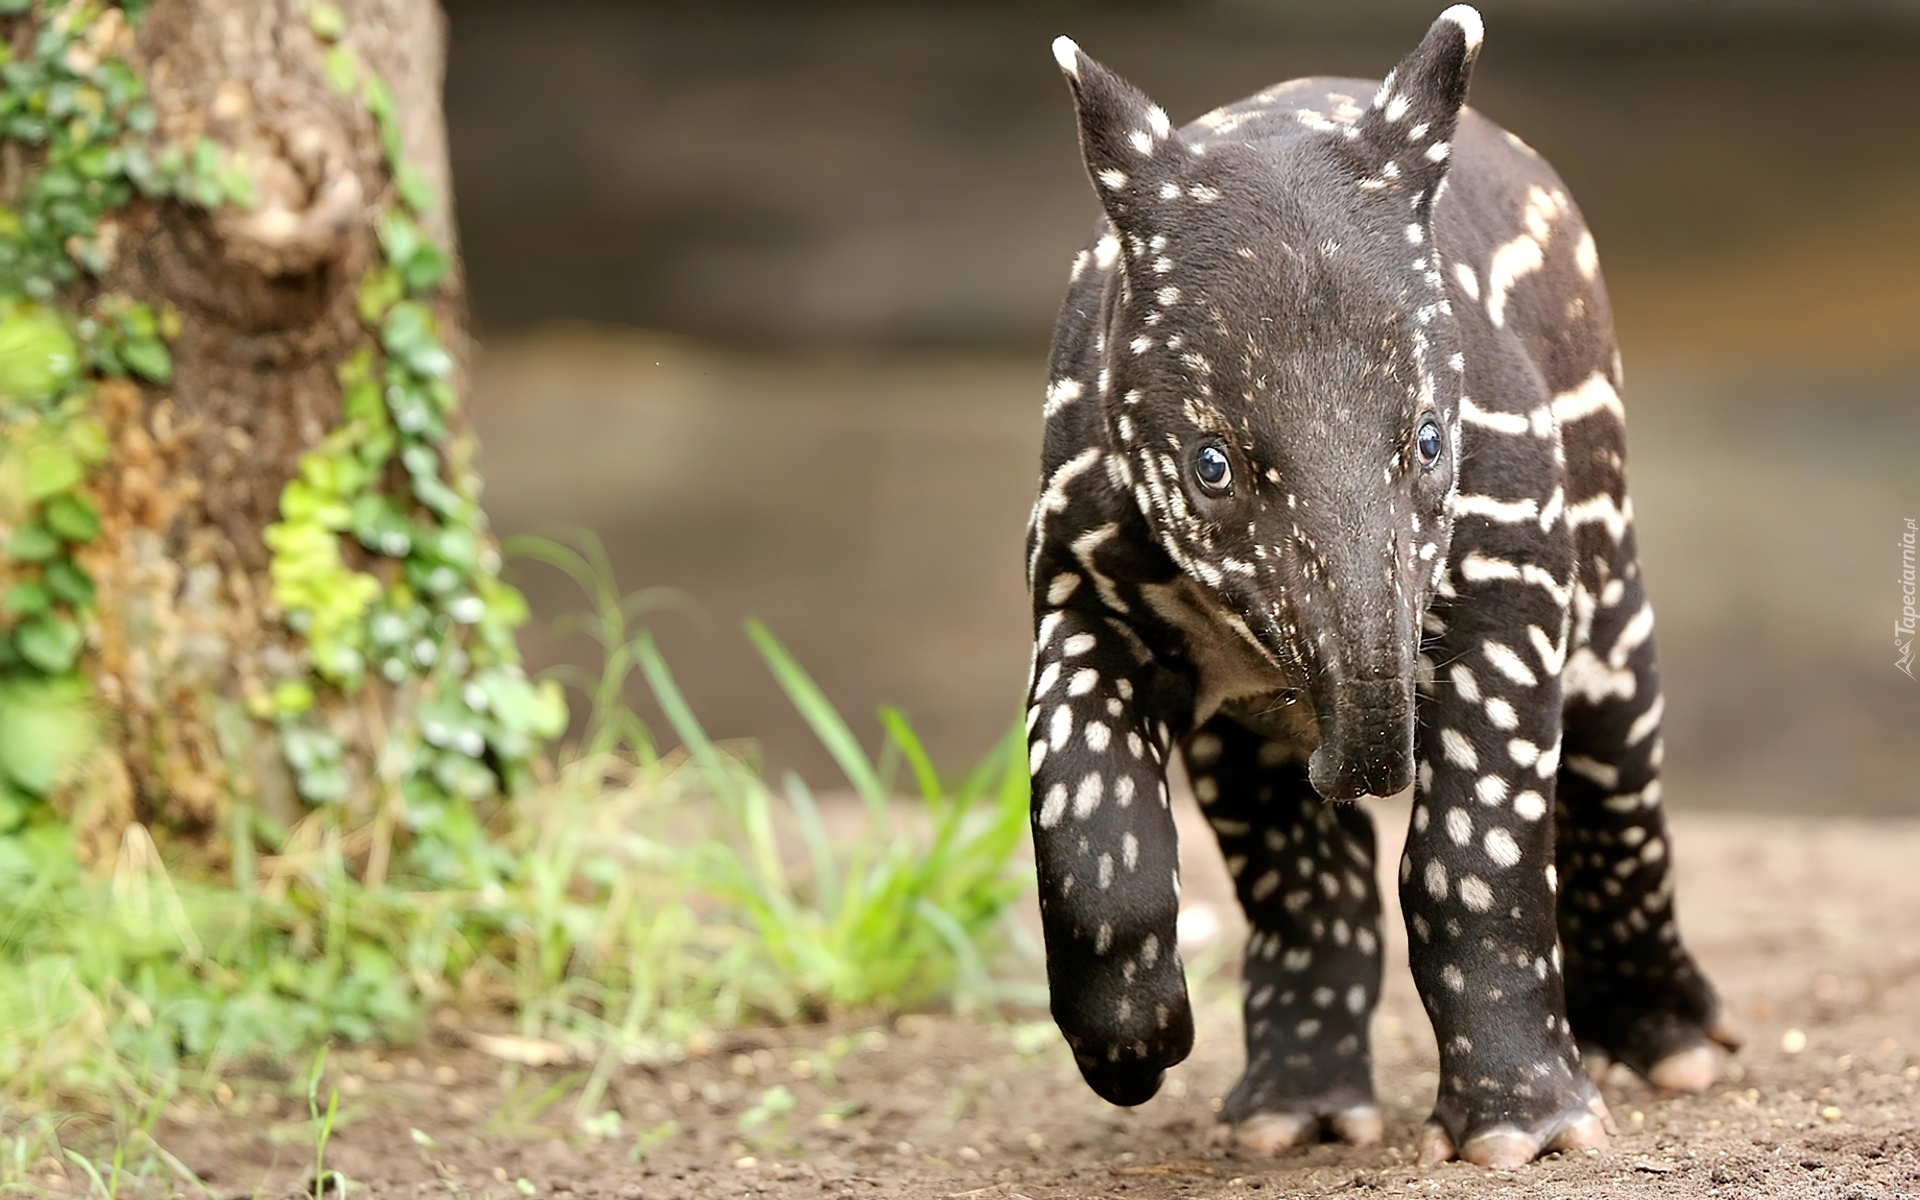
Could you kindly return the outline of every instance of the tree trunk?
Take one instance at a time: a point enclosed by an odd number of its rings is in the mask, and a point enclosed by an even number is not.
[[[0,660],[0,777],[5,777],[10,736],[52,678],[86,681],[97,739],[37,779],[32,765],[5,778],[24,816],[68,828],[83,862],[111,863],[131,824],[147,826],[171,856],[250,869],[256,844],[295,857],[327,835],[366,873],[460,874],[472,866],[488,799],[514,787],[563,714],[556,692],[523,681],[510,634],[524,607],[503,584],[479,506],[471,437],[458,409],[465,344],[441,98],[445,24],[435,0],[156,0],[122,8],[36,2],[10,32],[17,62],[36,52],[48,78],[47,138],[16,126],[5,144],[9,200],[30,235],[43,207],[73,267],[13,280],[10,322],[54,319],[71,329],[84,369],[36,407],[25,385],[7,403],[10,455],[30,486],[0,489],[0,519],[14,531],[54,525],[61,498],[35,486],[34,448],[73,428],[90,468],[71,493],[99,515],[97,537],[61,539],[95,587],[92,604],[32,593],[7,608],[14,651]],[[92,223],[48,206],[46,181],[74,150],[61,145],[61,83],[104,96],[92,143],[111,150]],[[29,536],[26,556],[9,555],[0,572],[53,595],[58,557]],[[69,617],[85,636],[71,671],[62,673],[58,634]],[[139,82],[116,110],[115,62]],[[86,447],[88,422],[104,433],[104,455]]]

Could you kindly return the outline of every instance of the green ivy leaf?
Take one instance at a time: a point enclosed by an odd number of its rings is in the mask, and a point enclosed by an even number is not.
[[[83,468],[77,457],[67,446],[54,442],[41,440],[25,453],[25,482],[29,499],[37,502],[69,489],[82,480]]]
[[[0,770],[22,789],[36,796],[48,793],[98,741],[98,724],[87,702],[84,684],[63,680],[11,684],[0,692]]]
[[[83,608],[93,604],[96,594],[95,585],[88,574],[68,558],[61,558],[48,563],[44,572],[45,585],[53,596],[76,608]]]
[[[436,288],[444,277],[449,265],[446,255],[436,246],[430,243],[425,243],[401,266],[401,275],[409,293],[416,296],[428,294]]]
[[[497,782],[493,772],[483,764],[455,753],[438,755],[432,769],[433,779],[449,792],[474,800],[485,798],[496,790]]]
[[[381,215],[378,225],[378,235],[387,260],[397,266],[402,265],[415,254],[425,242],[425,238],[415,223],[401,213],[390,211]]]
[[[78,371],[78,349],[71,334],[55,313],[31,304],[18,306],[0,318],[0,396],[32,404],[51,398],[70,384]]]
[[[173,369],[169,352],[163,343],[156,338],[140,338],[127,340],[120,348],[120,357],[130,370],[152,382],[164,384],[171,381]]]
[[[555,737],[565,729],[568,713],[563,694],[557,681],[532,682],[516,668],[498,668],[484,673],[477,682],[485,695],[488,707],[502,727],[510,731],[545,738]]]
[[[423,215],[436,207],[437,197],[431,184],[424,173],[410,163],[402,163],[395,172],[396,185],[402,200],[414,213]]]
[[[236,155],[218,172],[217,176],[221,190],[230,205],[249,211],[257,208],[259,201],[257,188],[251,176],[246,170],[243,162]]]
[[[396,110],[391,94],[384,81],[378,75],[369,75],[363,82],[362,99],[374,121],[384,155],[390,166],[400,163],[403,157],[403,150]]]
[[[72,669],[81,647],[83,636],[76,622],[69,617],[42,614],[22,622],[14,631],[14,644],[21,657],[34,666],[51,675],[63,674]]]
[[[415,373],[432,378],[444,378],[452,372],[452,359],[439,341],[436,322],[426,306],[415,301],[402,301],[391,308],[381,325],[382,344],[393,357]]]
[[[96,466],[106,460],[110,449],[108,436],[103,424],[95,418],[83,417],[70,422],[65,429],[65,442],[85,466]]]
[[[100,516],[88,501],[76,493],[68,491],[49,499],[44,512],[45,521],[54,533],[71,542],[88,543],[98,536],[101,528]]]
[[[497,576],[483,575],[478,580],[481,593],[487,607],[486,623],[502,630],[510,630],[525,624],[531,615],[523,594],[518,589],[499,580]]]
[[[120,325],[125,336],[131,339],[152,339],[159,335],[159,319],[150,305],[138,302],[124,303],[112,305],[111,312]]]
[[[453,527],[443,529],[432,539],[432,553],[440,560],[469,575],[478,570],[480,548],[476,535],[469,529]]]
[[[54,558],[62,549],[61,542],[40,520],[26,522],[15,528],[8,542],[7,556],[17,562],[29,563],[44,562]]]
[[[286,680],[276,685],[272,694],[273,705],[279,713],[291,716],[301,714],[311,709],[316,699],[311,685],[299,680]]]
[[[14,788],[10,786],[0,789],[0,836],[14,833],[25,822],[30,801]]]
[[[369,551],[395,558],[404,558],[413,550],[417,532],[400,507],[386,496],[367,492],[354,501],[352,508],[352,529],[355,537]]]
[[[437,286],[447,270],[448,261],[445,255],[408,217],[398,212],[389,212],[382,217],[379,231],[383,249],[389,264],[398,274],[409,294],[420,295],[430,292]]]
[[[356,307],[363,321],[369,324],[377,323],[404,296],[404,286],[398,272],[389,266],[367,271],[363,277],[356,296]]]
[[[26,617],[41,614],[47,610],[51,602],[48,587],[37,581],[25,580],[13,585],[0,600],[0,611],[14,617]]]

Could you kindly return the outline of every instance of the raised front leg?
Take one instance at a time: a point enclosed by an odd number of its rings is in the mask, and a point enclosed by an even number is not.
[[[1605,1107],[1581,1065],[1566,1016],[1556,934],[1553,791],[1560,750],[1559,644],[1537,625],[1516,630],[1472,617],[1489,609],[1484,600],[1455,608],[1462,616],[1430,653],[1442,665],[1420,717],[1421,751],[1411,829],[1401,867],[1401,898],[1407,921],[1412,969],[1440,1045],[1440,1080],[1436,1108],[1421,1150],[1423,1162],[1459,1156],[1486,1166],[1516,1166],[1547,1150],[1606,1144]]]
[[[1371,819],[1358,805],[1327,803],[1314,794],[1303,764],[1282,747],[1226,718],[1215,718],[1185,743],[1184,755],[1196,795],[1220,845],[1251,928],[1244,961],[1246,1070],[1219,1114],[1243,1149],[1268,1155],[1318,1137],[1323,1129],[1355,1145],[1373,1144],[1382,1136],[1382,1119],[1373,1097],[1368,1027],[1381,981],[1379,902],[1374,872],[1375,842]]]
[[[1032,818],[1052,1012],[1091,1088],[1115,1105],[1138,1105],[1155,1094],[1165,1069],[1185,1058],[1193,1043],[1192,1019],[1176,939],[1179,894],[1177,844],[1165,781],[1168,732],[1142,665],[1127,640],[1100,615],[1069,608],[1050,611],[1039,621],[1028,715]]]
[[[1659,792],[1661,698],[1651,607],[1644,596],[1629,532],[1621,553],[1627,570],[1603,584],[1598,597],[1581,596],[1582,618],[1591,613],[1591,639],[1568,663],[1565,755],[1560,769],[1559,922],[1566,960],[1567,1005],[1573,1031],[1592,1064],[1618,1058],[1656,1086],[1698,1092],[1713,1083],[1715,1065],[1709,1039],[1733,1048],[1738,1042],[1721,1024],[1717,996],[1680,939],[1674,914],[1671,843]]]

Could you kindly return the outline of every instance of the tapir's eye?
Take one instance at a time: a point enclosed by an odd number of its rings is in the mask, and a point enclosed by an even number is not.
[[[1424,467],[1431,469],[1439,459],[1442,447],[1442,436],[1439,424],[1429,417],[1421,423],[1416,434],[1416,447]]]
[[[1224,450],[1217,445],[1207,444],[1202,446],[1195,452],[1194,473],[1204,489],[1217,494],[1223,494],[1230,489],[1232,480],[1230,463]]]

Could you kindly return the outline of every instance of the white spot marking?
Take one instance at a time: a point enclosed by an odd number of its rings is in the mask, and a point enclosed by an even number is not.
[[[1098,772],[1090,772],[1081,781],[1075,792],[1073,800],[1073,816],[1082,821],[1098,809],[1104,794],[1104,778]]]
[[[1057,783],[1050,787],[1045,796],[1038,818],[1041,828],[1049,829],[1058,824],[1067,807],[1068,793],[1065,784]]]
[[[1598,266],[1597,251],[1591,231],[1583,230],[1575,248],[1575,263],[1585,280],[1592,280],[1597,272]]]

